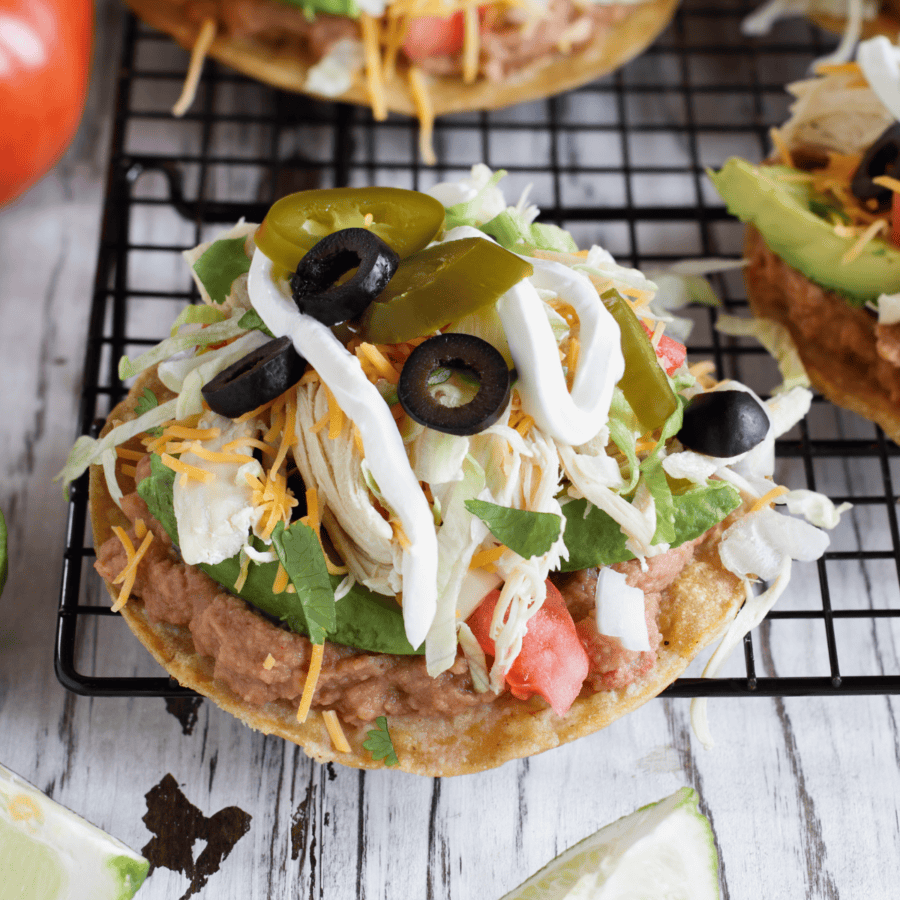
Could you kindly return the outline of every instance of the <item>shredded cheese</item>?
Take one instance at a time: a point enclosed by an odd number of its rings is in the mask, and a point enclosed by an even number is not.
[[[882,175],[872,179],[873,183],[877,185],[888,189],[895,193],[900,193],[900,180],[887,175]]]
[[[139,451],[131,450],[123,446],[118,446],[116,449],[117,456],[122,459],[138,462],[143,459],[146,453]]]
[[[309,667],[296,717],[298,723],[304,723],[308,715],[316,685],[320,674],[324,653],[324,644],[313,644]]]
[[[497,562],[502,555],[506,552],[507,547],[503,545],[499,545],[488,549],[480,551],[473,555],[470,564],[470,569],[477,569],[484,568]]]
[[[773,501],[778,497],[788,492],[788,488],[784,486],[776,486],[761,497],[749,508],[748,514],[762,510],[764,508],[768,508]]]
[[[254,458],[250,455],[233,453],[223,451],[219,452],[212,451],[207,449],[200,444],[195,442],[190,449],[192,453],[204,460],[217,463],[242,465],[246,463],[253,462]]]
[[[270,652],[263,663],[263,668],[268,671],[274,667],[276,661]]]
[[[330,738],[335,750],[342,753],[347,753],[351,752],[351,748],[342,729],[337,713],[333,710],[327,710],[322,713],[324,722]]]
[[[208,483],[214,479],[216,473],[196,467],[177,459],[169,454],[164,452],[160,457],[163,464],[174,471],[188,478],[192,478],[203,483]]]
[[[769,133],[774,147],[783,165],[794,169],[794,164],[790,149],[777,128],[772,127]]]
[[[279,594],[285,592],[289,582],[288,574],[281,563],[279,562],[277,572],[272,587],[273,594]]]
[[[172,114],[176,117],[182,117],[191,106],[195,98],[204,61],[216,36],[217,28],[216,20],[212,18],[205,18],[202,23],[192,50],[189,66],[181,94],[172,109]]]
[[[247,579],[249,571],[250,557],[242,550],[240,558],[240,568],[238,576],[234,584],[234,589],[237,594],[243,589]]]
[[[127,603],[134,585],[138,565],[143,558],[153,538],[153,532],[146,531],[140,547],[135,551],[132,541],[125,531],[119,526],[114,526],[113,531],[119,539],[126,553],[126,566],[113,580],[113,584],[122,584],[120,592],[112,607],[112,612],[119,612]]]
[[[364,342],[359,344],[355,351],[356,356],[362,361],[368,362],[378,375],[394,386],[399,382],[399,373],[378,347],[370,343]]]
[[[368,88],[373,117],[377,121],[384,121],[387,117],[386,95],[384,85],[384,77],[380,47],[380,25],[378,20],[368,13],[362,12],[359,19],[365,55],[365,65]]]
[[[408,72],[408,80],[411,94],[419,122],[419,148],[423,161],[428,165],[436,165],[437,159],[433,144],[434,112],[432,101],[424,75],[418,67],[411,66]]]
[[[879,232],[887,230],[887,222],[883,219],[879,219],[871,224],[863,233],[859,239],[848,251],[840,261],[844,264],[851,262],[857,258],[865,248],[876,236]]]

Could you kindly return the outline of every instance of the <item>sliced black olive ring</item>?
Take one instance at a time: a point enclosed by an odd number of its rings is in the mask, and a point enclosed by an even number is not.
[[[397,395],[402,408],[415,421],[434,430],[456,435],[469,435],[478,433],[497,421],[509,402],[511,387],[510,373],[502,354],[487,342],[469,334],[446,333],[429,338],[413,350],[403,367],[398,384]],[[479,381],[478,393],[470,402],[456,407],[444,406],[429,390],[429,377],[438,369],[465,370]]]
[[[329,327],[359,316],[385,288],[399,265],[399,256],[382,240],[365,228],[350,228],[335,232],[323,238],[303,256],[290,280],[292,295],[300,311],[311,316]],[[341,277],[353,269],[357,270],[350,279],[339,285],[335,284]]]
[[[212,411],[229,418],[237,418],[276,398],[299,382],[308,362],[296,352],[290,338],[285,336],[268,342],[237,361],[210,380],[200,391]]]
[[[705,392],[695,396],[685,410],[682,427],[677,436],[683,445],[689,449],[713,457],[724,458],[737,456],[750,450],[764,440],[768,432],[770,422],[767,411],[746,391],[732,390]]]
[[[879,211],[885,211],[890,208],[892,201],[892,193],[889,189],[873,183],[874,178],[886,175],[895,178],[900,178],[900,122],[887,128],[867,150],[851,181],[851,192],[863,203],[870,200],[876,200]]]

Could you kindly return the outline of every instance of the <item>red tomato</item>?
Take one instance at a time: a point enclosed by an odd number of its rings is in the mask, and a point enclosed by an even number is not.
[[[891,221],[892,225],[891,234],[891,240],[896,246],[900,246],[900,193],[893,193],[892,198],[892,206]]]
[[[0,126],[3,130],[0,159],[0,204],[10,200],[27,189],[57,162],[73,137],[81,116],[85,98],[89,65],[93,6],[91,0],[0,0]]]
[[[663,334],[658,343],[656,349],[656,355],[660,360],[668,375],[672,375],[684,362],[686,357],[686,347],[677,341]],[[652,337],[652,330],[642,321],[643,326],[648,335]]]
[[[402,45],[402,49],[410,60],[417,62],[429,57],[454,53],[462,48],[464,40],[464,14],[460,11],[449,17],[424,16],[412,18],[408,23],[407,32]]]
[[[556,714],[562,716],[567,712],[578,695],[589,670],[588,656],[576,632],[573,620],[560,593],[551,582],[547,581],[547,597],[541,609],[529,620],[521,651],[506,675],[506,682],[513,696],[524,700],[537,693],[548,702]],[[484,652],[492,656],[495,651],[494,641],[489,637],[490,622],[501,591],[495,590],[488,594],[468,619],[468,624]]]

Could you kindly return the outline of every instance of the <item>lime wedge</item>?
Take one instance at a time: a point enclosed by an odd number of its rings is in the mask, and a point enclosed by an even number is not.
[[[505,896],[503,900],[658,900],[719,900],[718,858],[709,821],[699,812],[697,792],[685,787],[669,797],[643,808],[608,825],[563,853],[517,888]]]
[[[122,843],[53,801],[7,768],[0,767],[0,896],[25,900],[131,900],[146,877],[150,863]]]

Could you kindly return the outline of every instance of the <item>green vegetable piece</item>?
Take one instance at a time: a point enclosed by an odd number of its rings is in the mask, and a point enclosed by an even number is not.
[[[135,406],[135,412],[138,417],[150,411],[158,406],[158,400],[154,392],[149,388],[145,388]]]
[[[324,13],[329,15],[344,16],[351,18],[358,18],[360,13],[360,6],[353,0],[281,0],[281,2],[299,9],[311,20],[315,18],[317,13]]]
[[[213,302],[221,304],[227,299],[235,279],[249,271],[251,261],[246,252],[246,237],[220,240],[213,243],[193,265],[194,270]]]
[[[488,240],[475,237],[436,245],[403,260],[387,287],[365,312],[363,321],[368,340],[374,343],[400,343],[422,335],[433,333],[449,323],[493,303],[516,283],[534,272],[530,264]]]
[[[378,761],[383,759],[388,767],[398,765],[399,761],[390,736],[386,716],[379,716],[376,720],[376,728],[371,730],[367,734],[367,740],[363,742],[362,746],[369,751],[373,759]]]
[[[821,286],[845,296],[852,305],[861,306],[870,301],[876,301],[880,293],[890,294],[900,292],[900,250],[876,237],[854,260],[843,262],[857,238],[836,235],[832,224],[817,215],[822,198],[813,193],[808,183],[780,180],[779,175],[796,174],[796,170],[778,166],[757,166],[733,157],[718,172],[708,171],[709,175],[730,213],[757,228],[769,248],[788,264]]]
[[[406,639],[401,610],[392,598],[376,594],[357,584],[334,605],[336,621],[329,638],[332,642],[373,652],[409,655],[420,653]],[[214,580],[255,607],[284,622],[295,633],[307,634],[306,614],[296,594],[284,593],[275,595],[271,589],[277,573],[278,563],[250,563],[245,584],[239,593],[233,589],[241,568],[240,556],[236,555],[217,564],[202,564],[201,568]],[[172,499],[175,472],[163,464],[158,454],[151,455],[151,475],[139,484],[138,492],[173,541],[178,544],[178,533]],[[332,592],[342,580],[340,576],[329,576]],[[254,545],[259,550],[266,549],[261,541],[255,540]]]
[[[555,225],[544,223],[530,223],[517,207],[509,207],[479,228],[493,238],[503,247],[511,251],[530,254],[536,249],[559,252],[577,252],[577,245],[569,233]]]
[[[249,330],[259,330],[270,338],[274,338],[273,333],[269,330],[256,310],[252,309],[244,313],[238,322],[239,327]]]
[[[335,188],[294,193],[278,200],[270,209],[254,237],[257,247],[282,270],[293,273],[301,259],[322,237],[340,230],[354,227],[367,228],[383,240],[402,258],[424,248],[435,236],[443,223],[444,207],[435,198],[419,192],[395,188]],[[366,222],[366,215],[371,215],[370,223]]]
[[[649,432],[661,427],[678,407],[678,401],[647,334],[638,318],[625,298],[615,290],[608,290],[600,298],[619,326],[621,333],[621,345],[625,363],[625,372],[619,386],[642,426]]]
[[[275,527],[272,537],[272,544],[296,591],[296,596],[303,609],[307,633],[314,644],[321,644],[335,628],[336,623],[334,590],[331,585],[322,549],[314,530],[304,522],[295,522],[287,530],[281,522]]]
[[[200,324],[207,325],[225,320],[227,316],[223,310],[204,304],[192,304],[185,307],[173,323],[170,330],[170,337],[175,337],[182,325],[191,324]]]
[[[542,555],[548,552],[559,536],[561,527],[561,519],[558,515],[504,507],[485,501],[472,499],[464,501],[466,509],[485,523],[492,535],[504,545],[526,559]]]
[[[586,517],[587,501],[583,499],[567,503],[562,507],[566,522],[564,538],[571,556],[561,566],[561,571],[574,571],[594,566],[609,565],[635,558],[625,547],[627,538],[618,525],[607,513],[592,505]],[[734,487],[722,481],[711,481],[704,486],[694,486],[682,493],[673,494],[674,509],[671,524],[675,537],[670,543],[673,548],[702,535],[740,505],[740,494]]]
[[[2,594],[8,575],[7,526],[2,511],[0,511],[0,594]]]

